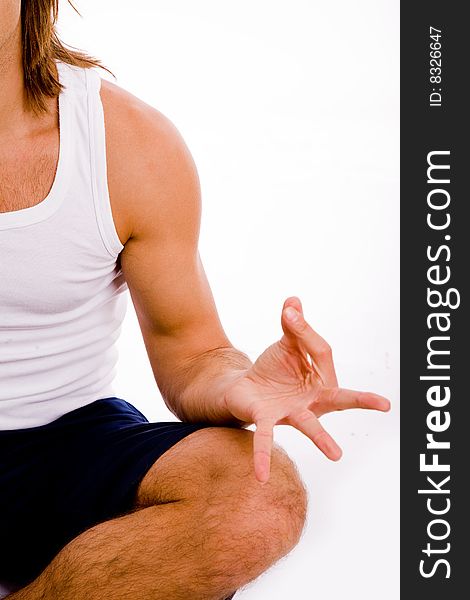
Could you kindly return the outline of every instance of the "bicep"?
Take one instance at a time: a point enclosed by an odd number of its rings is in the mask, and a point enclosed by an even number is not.
[[[131,294],[147,349],[153,352],[151,359],[156,358],[159,363],[157,353],[164,355],[161,359],[170,358],[175,362],[195,355],[215,347],[229,344],[220,322],[212,293],[198,252],[170,243],[160,246],[155,243],[142,241],[138,242],[131,239],[122,254],[121,265]]]
[[[220,321],[211,289],[204,270],[198,250],[201,209],[199,181],[194,163],[189,152],[177,131],[168,126],[170,131],[163,132],[158,142],[152,145],[154,156],[147,159],[134,198],[132,213],[132,233],[121,254],[121,265],[136,311],[151,364],[158,383],[165,383],[185,360],[216,347],[231,346]]]

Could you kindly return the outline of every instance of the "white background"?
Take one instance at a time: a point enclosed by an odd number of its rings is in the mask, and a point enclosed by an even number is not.
[[[64,40],[99,57],[118,75],[117,83],[165,113],[180,129],[197,163],[204,193],[200,251],[224,327],[233,344],[254,359],[270,344],[281,337],[280,316],[283,300],[291,294],[301,297],[307,319],[332,345],[341,386],[379,392],[391,399],[394,408],[390,414],[351,412],[325,416],[323,422],[343,448],[345,457],[337,464],[327,461],[299,431],[279,426],[274,435],[297,463],[310,493],[309,522],[298,548],[265,575],[236,596],[241,600],[269,599],[396,600],[399,596],[398,368],[399,160],[399,0],[283,0],[135,0],[76,0],[83,21],[63,2],[58,27]],[[118,394],[134,404],[152,420],[173,418],[163,404],[152,375],[131,302],[122,335],[116,389]]]

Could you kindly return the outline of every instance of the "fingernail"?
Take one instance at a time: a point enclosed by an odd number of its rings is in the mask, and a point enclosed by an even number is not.
[[[298,313],[293,307],[289,306],[285,309],[284,313],[286,317],[289,321],[296,321],[298,317]]]

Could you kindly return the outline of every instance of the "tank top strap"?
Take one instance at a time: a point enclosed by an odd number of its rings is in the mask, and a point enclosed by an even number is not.
[[[120,240],[116,230],[111,208],[107,178],[106,144],[104,114],[100,93],[102,79],[96,69],[84,69],[86,81],[88,117],[92,184],[96,217],[99,229],[105,246],[111,256],[116,257],[124,247]]]

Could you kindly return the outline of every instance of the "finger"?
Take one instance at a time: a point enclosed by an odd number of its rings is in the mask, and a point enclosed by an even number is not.
[[[342,455],[342,450],[330,435],[322,426],[315,415],[309,410],[305,410],[293,415],[289,415],[289,420],[291,424],[313,441],[313,442],[325,456],[331,460],[336,461],[340,459]]]
[[[288,326],[289,324],[287,323],[287,328],[285,327],[286,323],[286,319],[284,315],[285,312],[288,307],[292,308],[303,317],[303,308],[299,298],[295,296],[291,296],[286,299],[283,304],[282,313],[281,325],[285,334],[294,341],[297,342],[296,334],[290,330],[292,329]]]
[[[364,392],[341,388],[326,388],[321,391],[316,403],[322,410],[322,414],[339,410],[354,409],[363,409],[376,410],[386,412],[390,410],[390,401],[386,398],[380,395],[368,392]]]
[[[290,296],[285,300],[283,305],[283,309],[287,307],[287,306],[291,306],[303,315],[303,309],[301,301],[299,297],[295,296]]]
[[[300,312],[295,309],[292,305],[288,305],[282,312],[283,319],[287,325],[287,332],[284,328],[285,333],[292,336],[301,343],[303,347],[310,355],[324,385],[331,387],[337,387],[338,383],[333,361],[332,350],[328,344],[308,323]]]
[[[272,447],[273,443],[273,432],[274,422],[270,419],[261,419],[256,422],[256,430],[253,439],[253,451],[255,475],[257,480],[261,483],[265,483],[269,480]]]

